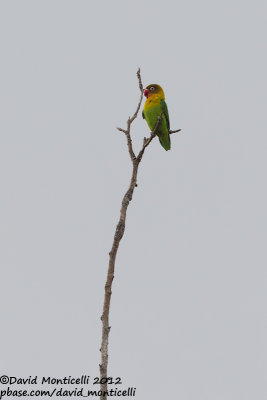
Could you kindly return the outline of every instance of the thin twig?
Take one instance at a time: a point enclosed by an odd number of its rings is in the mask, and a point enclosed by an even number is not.
[[[143,95],[143,86],[141,78],[140,69],[141,68],[138,68],[137,75],[138,80],[139,84],[139,88],[141,93],[139,102],[137,108],[135,112],[130,120],[131,124],[137,116],[140,109],[141,103],[142,103]]]
[[[135,112],[132,117],[129,117],[127,121],[127,129],[123,129],[119,127],[117,127],[118,130],[125,133],[127,139],[127,143],[130,156],[130,157],[133,163],[134,162],[136,158],[132,145],[132,141],[130,133],[131,125],[132,123],[136,118],[140,109],[143,97],[143,86],[140,73],[140,67],[137,72],[137,76],[139,84],[140,92],[140,99]]]
[[[143,97],[143,86],[141,78],[140,69],[139,67],[137,74],[140,92],[140,99],[136,110],[132,117],[129,117],[127,121],[127,129],[117,128],[117,129],[126,135],[128,149],[132,164],[132,173],[129,187],[124,196],[121,205],[119,221],[116,227],[112,247],[109,256],[109,263],[105,288],[105,292],[103,310],[101,318],[102,322],[102,340],[100,349],[101,353],[100,376],[101,400],[106,400],[107,396],[108,380],[107,382],[108,350],[108,340],[111,327],[109,325],[109,317],[112,283],[114,278],[114,274],[116,257],[120,242],[124,234],[125,228],[127,209],[132,198],[134,191],[137,186],[137,179],[138,169],[144,153],[146,149],[156,135],[156,132],[161,121],[163,112],[160,115],[154,129],[149,138],[144,138],[143,145],[136,158],[133,148],[130,130],[131,125],[136,118],[140,109]],[[170,131],[171,134],[181,130]]]

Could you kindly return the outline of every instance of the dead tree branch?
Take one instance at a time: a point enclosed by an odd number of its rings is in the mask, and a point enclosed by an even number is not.
[[[112,290],[112,284],[114,277],[114,273],[116,257],[120,242],[124,234],[127,209],[132,198],[134,191],[137,186],[137,179],[138,169],[146,148],[147,148],[156,135],[156,132],[161,121],[163,112],[159,117],[157,123],[149,138],[144,138],[143,145],[137,156],[135,155],[132,144],[131,134],[130,132],[132,123],[136,118],[140,109],[143,97],[143,86],[140,73],[140,68],[138,68],[137,75],[140,92],[140,99],[135,112],[127,121],[127,129],[117,128],[117,129],[125,134],[129,153],[132,164],[132,173],[129,187],[123,198],[120,211],[120,217],[115,232],[112,247],[109,256],[109,263],[105,288],[105,292],[103,310],[101,318],[102,324],[102,340],[100,349],[101,353],[100,376],[100,386],[102,393],[101,400],[107,400],[108,381],[107,379],[108,353],[108,340],[111,327],[109,325],[109,315]],[[180,129],[175,131],[170,131],[170,133],[180,132]]]

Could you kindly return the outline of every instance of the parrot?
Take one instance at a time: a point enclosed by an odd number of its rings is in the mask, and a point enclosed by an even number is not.
[[[163,112],[161,121],[157,129],[156,133],[159,138],[160,143],[165,150],[170,150],[171,146],[170,136],[169,132],[170,130],[169,115],[167,105],[165,101],[165,95],[163,90],[160,85],[156,84],[149,84],[144,90],[144,94],[147,99],[144,105],[142,116],[146,121],[151,131],[153,131],[158,121],[158,118],[161,114]]]

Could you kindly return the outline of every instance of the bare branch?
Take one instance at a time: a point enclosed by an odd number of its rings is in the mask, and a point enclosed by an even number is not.
[[[177,133],[181,131],[181,129],[177,129],[179,130],[169,130],[169,134],[172,134]]]
[[[118,130],[125,133],[127,139],[127,143],[130,156],[130,157],[133,163],[136,159],[136,157],[134,151],[133,152],[132,141],[130,131],[132,122],[136,119],[137,116],[140,109],[143,97],[143,86],[141,78],[140,69],[140,67],[137,72],[137,76],[139,85],[140,93],[140,99],[135,112],[132,117],[129,117],[127,121],[127,129],[125,130],[121,128],[117,127]]]
[[[132,123],[137,116],[140,109],[141,103],[142,103],[143,95],[143,86],[140,73],[140,67],[137,72],[137,76],[139,84],[140,92],[141,92],[140,97],[140,98],[136,111],[130,119],[130,123]]]
[[[119,127],[115,128],[119,131],[124,132],[126,134],[127,131]]]
[[[134,163],[134,162],[136,158],[135,154],[133,150],[132,143],[132,141],[130,133],[130,125],[129,127],[129,131],[127,131],[125,132],[127,140],[128,149],[129,151],[130,157],[133,163]]]
[[[139,67],[137,74],[140,92],[140,99],[135,112],[132,117],[129,117],[127,121],[127,128],[123,129],[119,127],[117,129],[125,134],[127,141],[128,149],[132,163],[132,174],[130,184],[122,200],[119,221],[116,227],[111,250],[109,253],[109,263],[105,288],[105,292],[103,310],[101,318],[102,324],[102,339],[100,351],[101,353],[100,376],[100,386],[102,393],[101,400],[107,400],[107,387],[108,389],[107,381],[108,373],[107,375],[108,357],[108,341],[110,329],[109,322],[109,315],[112,290],[112,284],[114,276],[116,257],[120,242],[124,234],[126,220],[127,210],[135,189],[137,186],[137,179],[138,169],[146,148],[147,148],[156,135],[157,130],[162,120],[163,110],[160,115],[154,129],[151,133],[149,138],[144,138],[142,147],[137,157],[135,155],[132,145],[132,141],[130,132],[131,128],[131,125],[138,115],[141,105],[143,97],[143,86],[141,78],[140,69]],[[170,131],[171,134],[181,130]]]
[[[130,116],[127,122],[127,128],[126,130],[119,127],[117,127],[117,130],[124,133],[126,136],[128,148],[131,160],[134,162],[136,158],[135,154],[133,150],[132,143],[131,135],[130,134],[131,119]]]

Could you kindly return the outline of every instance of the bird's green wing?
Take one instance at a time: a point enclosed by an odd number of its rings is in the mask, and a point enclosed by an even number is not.
[[[142,110],[142,116],[144,120],[145,118],[145,116],[143,111]]]
[[[168,130],[170,130],[170,129],[169,115],[167,105],[165,101],[163,100],[161,100],[161,104],[162,110],[166,119]]]

